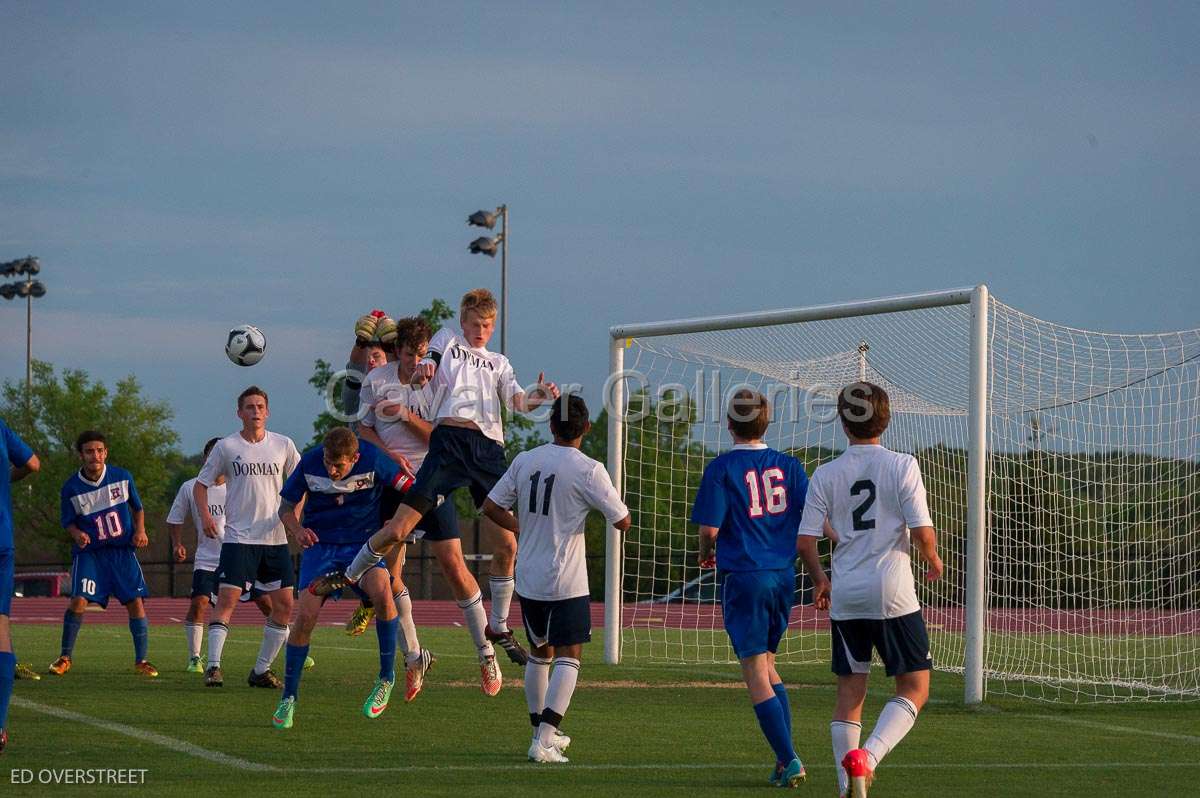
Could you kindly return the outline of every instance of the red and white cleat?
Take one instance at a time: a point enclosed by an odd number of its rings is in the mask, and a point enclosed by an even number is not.
[[[481,684],[481,688],[484,693],[489,696],[495,696],[500,692],[502,684],[502,675],[494,654],[480,658]]]
[[[853,798],[866,798],[873,779],[873,772],[870,767],[867,750],[859,748],[849,751],[842,760],[842,765],[847,775],[850,789],[848,794]]]

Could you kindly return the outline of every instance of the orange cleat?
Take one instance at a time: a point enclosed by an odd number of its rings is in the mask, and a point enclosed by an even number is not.
[[[489,696],[495,696],[500,692],[502,684],[502,675],[494,654],[480,658],[481,684],[481,688],[484,693]]]
[[[66,674],[71,668],[72,662],[70,656],[60,655],[49,667],[48,672],[51,674],[61,676]]]
[[[157,677],[159,674],[157,670],[152,664],[145,660],[135,663],[134,672],[139,675],[145,676],[151,678]]]

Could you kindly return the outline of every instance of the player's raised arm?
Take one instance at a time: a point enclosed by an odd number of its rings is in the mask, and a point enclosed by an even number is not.
[[[537,383],[533,389],[527,393],[520,390],[516,383],[515,376],[510,368],[501,378],[501,396],[508,396],[508,402],[511,409],[520,412],[529,412],[545,404],[555,401],[560,395],[560,390],[555,383],[546,381],[544,371],[539,373]]]

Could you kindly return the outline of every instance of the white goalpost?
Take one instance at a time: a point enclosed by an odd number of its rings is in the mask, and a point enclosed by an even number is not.
[[[615,326],[610,330],[608,469],[634,515],[628,535],[609,529],[606,550],[605,660],[675,663],[733,662],[722,624],[716,576],[696,564],[696,528],[687,521],[703,465],[730,445],[723,420],[729,396],[747,385],[769,396],[774,414],[767,442],[802,459],[809,471],[839,454],[846,444],[833,410],[836,393],[844,384],[865,378],[887,389],[894,413],[884,444],[919,458],[947,571],[941,582],[918,585],[937,668],[964,674],[966,703],[982,702],[986,692],[1055,701],[1197,700],[1200,691],[1200,330],[1152,335],[1115,335],[1078,330],[1035,319],[999,302],[977,287],[787,310]],[[797,605],[778,655],[784,663],[828,661],[828,619],[812,609],[808,579],[797,576]]]

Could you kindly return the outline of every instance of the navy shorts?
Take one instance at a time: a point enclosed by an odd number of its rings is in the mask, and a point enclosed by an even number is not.
[[[11,548],[6,550],[0,550],[0,615],[11,615],[11,603],[14,591],[15,553]]]
[[[725,627],[736,655],[740,659],[777,650],[779,643],[787,629],[795,591],[795,572],[791,567],[783,569],[726,573],[722,585],[722,605]]]
[[[313,581],[330,572],[341,572],[346,570],[362,547],[361,543],[342,544],[338,543],[317,543],[304,550],[301,556],[299,586],[306,589]],[[356,585],[350,585],[351,589],[362,599],[367,600],[369,596]],[[387,572],[385,563],[381,560],[373,566]],[[337,599],[341,598],[341,591],[336,591],[331,597]]]
[[[405,503],[424,515],[434,509],[439,496],[445,497],[443,504],[449,503],[452,492],[461,487],[468,487],[477,508],[481,507],[488,494],[508,468],[503,446],[487,437],[478,430],[440,424],[433,429],[429,450],[417,474],[415,483],[403,499]]]
[[[437,507],[425,513],[412,532],[411,540],[422,539],[433,541],[456,539],[460,537],[457,513],[452,499],[447,496],[440,496],[436,499]],[[397,509],[403,502],[403,494],[393,490],[387,490],[381,499],[381,526],[393,518]]]
[[[922,614],[919,610],[913,613],[892,619],[865,619],[831,620],[832,672],[838,675],[865,674],[871,670],[872,649],[878,652],[889,677],[933,668],[928,636]]]
[[[532,647],[552,646],[557,647],[586,643],[591,641],[590,598],[586,596],[554,601],[543,601],[518,597],[527,638]]]
[[[222,544],[217,576],[220,586],[238,588],[244,595],[256,587],[266,592],[292,587],[296,581],[288,544],[269,545],[227,542]]]
[[[207,597],[211,605],[216,606],[219,592],[219,582],[216,570],[194,569],[190,598],[201,596]],[[239,602],[248,602],[270,592],[263,583],[255,581],[249,592],[243,592],[239,598]]]
[[[135,599],[149,597],[149,591],[134,549],[127,546],[115,547],[106,546],[84,549],[74,553],[71,574],[71,597],[81,597],[107,608],[109,596],[115,596],[121,604],[126,604]]]

